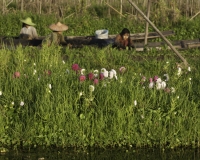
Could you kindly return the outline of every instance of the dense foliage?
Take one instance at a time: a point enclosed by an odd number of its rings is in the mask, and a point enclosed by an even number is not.
[[[199,97],[199,59],[200,53],[199,49],[191,49],[180,53],[187,59],[189,66],[185,67],[176,63],[181,61],[176,57],[172,51],[164,49],[161,51],[153,50],[142,52],[137,52],[133,50],[129,50],[119,51],[108,46],[102,49],[91,47],[85,47],[81,49],[72,49],[59,47],[39,48],[18,46],[17,48],[2,48],[0,51],[0,126],[0,146],[3,151],[8,148],[12,148],[16,149],[22,147],[28,148],[42,146],[46,147],[50,146],[63,147],[77,147],[84,148],[88,146],[97,147],[106,147],[127,146],[130,148],[148,146],[152,147],[157,146],[162,148],[169,147],[171,148],[183,146],[188,146],[199,147],[200,120]],[[105,18],[92,19],[91,15],[65,19],[62,21],[70,26],[66,34],[69,35],[92,35],[96,29],[107,28],[111,34],[119,32],[125,26],[134,32],[143,32],[144,28],[144,23],[132,23],[128,17],[120,20],[116,18],[109,19]],[[19,19],[30,15],[37,24],[37,28],[40,35],[46,35],[49,31],[47,27],[50,23],[55,22],[56,18],[52,15],[47,16],[24,14],[18,14],[14,15],[0,16],[1,28],[1,34],[8,36],[17,36],[21,26]],[[172,29],[176,31],[176,35],[170,39],[191,39],[200,37],[199,26],[199,19],[192,21],[182,20],[178,23],[159,28],[162,30]],[[150,77],[154,80],[153,87],[148,86]],[[156,80],[159,79],[160,83]]]

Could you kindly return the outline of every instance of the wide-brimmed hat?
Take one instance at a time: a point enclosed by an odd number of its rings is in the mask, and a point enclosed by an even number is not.
[[[50,29],[54,31],[59,31],[57,32],[61,31],[65,31],[68,30],[68,26],[59,22],[55,23],[57,24],[51,24],[49,27]]]
[[[28,25],[32,26],[37,25],[33,23],[31,18],[29,17],[25,18],[27,19],[21,19],[20,21]]]

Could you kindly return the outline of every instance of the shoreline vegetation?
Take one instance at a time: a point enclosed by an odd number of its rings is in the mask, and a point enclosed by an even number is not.
[[[182,66],[179,60],[172,51],[164,48],[160,51],[152,49],[148,51],[138,52],[131,50],[118,51],[110,46],[101,49],[87,46],[80,49],[72,49],[53,46],[40,48],[19,46],[14,49],[0,48],[0,151],[5,152],[12,150],[44,148],[64,148],[71,147],[77,149],[100,148],[126,148],[130,151],[134,148],[153,147],[164,149],[173,149],[181,147],[199,148],[200,119],[199,96],[200,92],[199,83],[199,59],[200,53],[199,49],[189,49],[180,52],[186,58],[189,64],[187,68]],[[66,18],[69,13],[60,17],[56,14],[47,14],[34,12],[18,11],[18,5],[11,3],[14,8],[7,11],[0,15],[1,26],[0,35],[11,37],[18,36],[21,27],[18,19],[30,16],[34,21],[38,32],[42,37],[49,33],[47,26],[59,19],[70,27],[65,35],[93,35],[96,29],[108,28],[110,34],[117,34],[125,25],[133,32],[144,32],[146,22],[126,16],[122,17],[110,10],[113,15],[104,17],[104,11],[109,11],[103,7],[95,5],[81,14],[75,14]],[[174,30],[176,34],[168,38],[171,40],[200,38],[200,31],[199,26],[200,20],[198,16],[192,20],[183,13],[175,22],[169,19],[161,24],[160,19],[153,16],[151,18],[161,30]],[[153,41],[162,41],[159,38]],[[150,26],[149,31],[154,31]],[[131,5],[126,7],[130,9]]]

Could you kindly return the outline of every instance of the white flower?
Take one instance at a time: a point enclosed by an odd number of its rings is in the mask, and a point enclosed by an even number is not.
[[[164,74],[164,75],[166,78],[165,82],[166,81],[169,81],[169,75],[168,74]]]
[[[168,64],[170,62],[167,61],[166,63]]]
[[[93,92],[95,88],[94,85],[89,85],[89,88],[90,92]]]
[[[110,70],[113,72],[114,76],[118,73],[113,69]]]
[[[117,81],[118,77],[117,79],[117,74],[116,70],[112,69],[111,71],[113,72],[113,75]]]
[[[161,83],[161,89],[165,89],[166,85],[166,83],[167,82],[163,81]]]
[[[178,67],[178,71],[177,75],[181,75],[181,71],[182,71],[180,67]]]
[[[34,66],[36,66],[36,63],[33,63]]]
[[[156,81],[156,83],[161,83],[162,82],[161,78],[158,78]]]
[[[24,106],[24,102],[22,100],[20,103],[20,106]]]
[[[2,91],[0,91],[0,97],[2,95]]]
[[[52,88],[51,84],[47,85],[49,86],[49,89],[53,89]]]
[[[109,72],[104,68],[102,68],[101,71],[102,74],[103,72],[104,77],[107,78],[109,74]]]
[[[114,75],[113,71],[109,71],[109,78],[112,79]]]
[[[179,99],[179,96],[177,96],[177,99]]]
[[[134,101],[134,105],[136,106],[137,105],[137,101],[135,99]]]
[[[66,73],[69,74],[70,73],[69,69],[66,69]]]
[[[101,73],[105,73],[103,72],[108,71],[104,68],[102,68],[101,71]]]
[[[94,73],[94,77],[98,77],[99,70],[98,72],[98,70],[94,70],[93,73]]]
[[[156,83],[156,89],[159,90],[162,88],[161,83]]]
[[[84,93],[85,92],[80,92],[79,94],[80,98]]]
[[[193,78],[189,78],[190,82],[192,79]]]
[[[14,105],[14,102],[11,102],[12,105]]]
[[[65,63],[64,59],[63,61],[62,61],[64,65]]]
[[[175,93],[175,88],[173,87],[171,87],[171,92],[174,93]]]
[[[87,71],[85,69],[81,69],[81,75],[85,75],[85,71]]]
[[[37,71],[34,69],[33,74],[34,75],[35,75]]]
[[[188,69],[189,73],[191,70],[191,68],[189,66]]]
[[[103,72],[104,77],[107,78],[109,73],[110,72],[107,71]]]

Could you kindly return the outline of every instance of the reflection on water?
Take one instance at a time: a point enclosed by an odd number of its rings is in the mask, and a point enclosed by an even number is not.
[[[0,159],[1,160],[199,160],[200,158],[200,154],[199,150],[195,149],[190,149],[168,150],[163,151],[158,149],[132,149],[130,150],[97,150],[89,152],[80,152],[76,153],[68,150],[60,152],[58,150],[57,152],[53,151],[40,152],[36,153],[37,152],[29,153],[7,153],[1,154]]]

